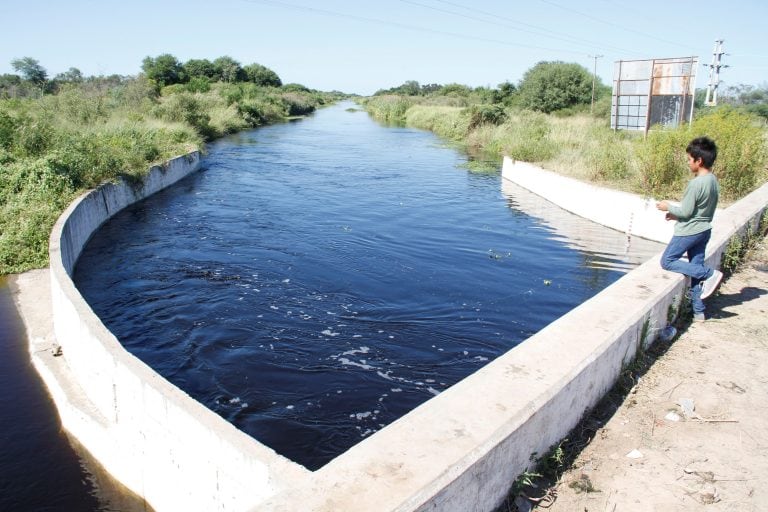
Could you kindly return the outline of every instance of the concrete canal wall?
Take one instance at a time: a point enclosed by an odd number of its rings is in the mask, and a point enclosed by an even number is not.
[[[71,277],[77,258],[93,232],[106,220],[125,207],[166,187],[200,168],[200,154],[196,152],[169,161],[166,165],[153,168],[142,186],[137,187],[124,183],[105,185],[78,198],[57,221],[50,238],[50,270],[53,320],[56,342],[61,346],[62,358],[39,353],[34,359],[55,400],[63,424],[113,476],[158,511],[246,510],[307,472],[304,468],[278,455],[241,432],[167,381],[126,351],[96,316],[74,286]]]
[[[561,439],[611,387],[625,365],[655,338],[681,304],[686,285],[683,277],[660,270],[656,256],[514,349],[313,472],[286,460],[241,432],[172,385],[126,351],[89,308],[71,281],[71,272],[84,244],[101,223],[119,210],[199,168],[199,153],[173,160],[164,168],[157,168],[140,191],[125,185],[109,185],[76,200],[58,221],[50,238],[51,286],[55,334],[64,356],[32,356],[54,397],[65,427],[117,478],[157,510],[306,511],[489,511],[501,503],[514,479],[553,444]],[[717,265],[731,237],[758,222],[768,203],[768,184],[719,214],[708,251],[708,263]],[[639,221],[633,209],[648,200],[596,188],[579,190],[577,202],[610,204],[613,211],[633,220],[631,230],[622,224],[614,228],[666,241],[667,235]],[[503,177],[534,191],[565,190],[574,184],[509,161],[505,162]],[[605,224],[608,219],[566,208]],[[661,214],[646,215],[651,226]]]

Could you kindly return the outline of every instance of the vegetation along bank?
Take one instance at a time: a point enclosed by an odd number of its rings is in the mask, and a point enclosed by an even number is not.
[[[230,57],[221,57],[212,61],[197,58],[181,64],[172,54],[144,58],[141,74],[134,77],[114,76],[84,77],[75,67],[49,80],[46,70],[34,59],[27,57],[11,62],[18,74],[0,75],[0,274],[15,273],[46,266],[48,238],[53,223],[67,205],[85,190],[118,178],[135,179],[144,175],[151,165],[203,147],[205,141],[227,134],[313,112],[316,108],[339,99],[340,94],[315,91],[298,84],[283,84],[275,72],[258,64],[242,66]]]

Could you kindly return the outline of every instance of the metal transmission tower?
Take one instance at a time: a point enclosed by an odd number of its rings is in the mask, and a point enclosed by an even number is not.
[[[590,113],[593,113],[595,98],[595,93],[596,71],[597,59],[605,56],[603,55],[589,55],[589,57],[594,59],[593,75],[592,80],[592,93]]]
[[[713,52],[712,64],[709,65],[709,80],[706,93],[705,105],[710,106],[717,106],[717,91],[719,84],[719,73],[721,68],[726,68],[730,66],[721,64],[721,58],[724,54],[722,47],[724,40],[720,39],[715,41],[715,46]]]

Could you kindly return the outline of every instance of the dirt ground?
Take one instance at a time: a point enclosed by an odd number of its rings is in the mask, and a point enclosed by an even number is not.
[[[570,464],[554,486],[526,489],[527,495],[545,497],[538,504],[521,497],[509,509],[559,512],[712,511],[768,511],[768,415],[765,408],[768,395],[768,240],[763,240],[736,272],[724,281],[717,294],[707,300],[708,321],[679,326],[678,337],[670,342],[657,342],[644,366],[619,396],[605,400],[581,426],[583,436],[575,449],[567,440],[562,445]]]

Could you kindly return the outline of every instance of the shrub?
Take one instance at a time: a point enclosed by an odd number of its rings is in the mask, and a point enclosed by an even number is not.
[[[186,84],[182,84],[178,83],[180,84],[175,84],[166,86],[162,88],[160,92],[161,96],[166,97],[176,94],[184,93],[189,91]]]
[[[23,113],[15,117],[16,122],[13,145],[14,150],[19,156],[26,157],[35,157],[44,154],[51,146],[55,131],[50,119],[45,113],[37,113],[30,115]]]
[[[279,120],[285,116],[284,104],[277,97],[262,95],[255,98],[241,100],[237,105],[238,110],[245,120],[254,126]]]
[[[502,145],[505,153],[513,159],[531,162],[541,162],[551,158],[557,153],[557,147],[549,137],[551,130],[551,125],[546,115],[533,112],[523,112],[509,120],[503,125],[504,131],[504,138]]]
[[[47,263],[48,235],[55,221],[65,204],[45,202],[40,194],[19,194],[13,203],[0,205],[0,265],[0,273],[19,273],[34,267],[44,267]],[[71,200],[74,196],[67,196],[67,201]]]
[[[295,83],[290,83],[282,86],[282,90],[288,92],[304,92],[308,93],[311,92],[309,88],[301,84]]]
[[[587,104],[591,103],[592,87],[592,75],[584,68],[576,63],[552,62],[540,62],[526,72],[521,81],[515,100],[519,106],[528,109],[548,113],[582,104]]]
[[[410,97],[393,95],[381,95],[368,98],[363,104],[367,112],[377,119],[381,121],[393,123],[401,123],[405,122],[406,113],[410,107],[417,102]]]
[[[686,130],[680,129],[651,130],[644,141],[640,141],[636,153],[640,166],[640,188],[650,195],[657,197],[677,197],[681,192],[689,174],[686,157],[685,148],[692,137]]]
[[[0,148],[4,149],[8,149],[12,146],[14,138],[14,120],[7,112],[0,111]]]
[[[202,107],[200,100],[197,96],[189,93],[179,93],[166,98],[155,109],[155,115],[161,119],[168,121],[177,122],[182,121],[187,123],[194,127],[204,138],[210,138],[214,133],[210,125],[210,117]]]
[[[416,105],[408,109],[405,116],[405,123],[410,126],[431,131],[444,138],[457,142],[463,141],[467,134],[468,130],[468,116],[463,114],[463,109],[455,107]]]
[[[765,180],[766,146],[764,131],[756,117],[745,112],[736,110],[730,107],[721,107],[699,117],[694,121],[691,132],[695,136],[706,135],[713,139],[718,147],[718,156],[714,169],[721,186],[721,192],[726,199],[734,199],[745,195]]]
[[[234,105],[225,106],[221,105],[206,110],[210,117],[209,125],[213,133],[217,136],[233,133],[244,130],[252,126],[241,114]]]
[[[241,103],[246,97],[245,90],[242,84],[219,84],[217,92],[229,105]]]
[[[193,77],[186,85],[186,90],[193,93],[205,93],[210,91],[211,87],[210,83],[208,79],[204,77]]]
[[[633,152],[622,132],[613,132],[606,128],[598,128],[590,131],[589,137],[594,144],[594,148],[589,151],[586,158],[591,178],[600,181],[622,181],[628,179],[632,173]]]
[[[507,118],[507,116],[503,106],[498,104],[494,105],[473,105],[464,112],[469,117],[468,128],[471,130],[483,124],[498,125],[502,124]]]
[[[484,124],[477,127],[469,132],[466,138],[466,144],[468,153],[472,156],[479,156],[486,160],[491,159],[498,159],[502,157],[505,152],[506,134],[506,130],[501,126],[496,126],[488,124]]]
[[[21,272],[32,266],[44,266],[47,261],[47,249],[48,235],[58,215],[74,196],[69,178],[59,172],[48,157],[44,157],[13,163],[0,167],[0,273]]]
[[[107,111],[107,98],[105,92],[98,90],[94,90],[84,91],[83,88],[75,86],[68,86],[63,88],[56,96],[46,96],[45,101],[49,107],[55,109],[64,114],[66,119],[81,124],[93,123],[100,120],[104,120],[108,116]]]
[[[289,116],[297,116],[311,114],[315,109],[315,104],[312,100],[310,95],[297,92],[286,92],[281,95],[282,101]]]
[[[109,100],[109,107],[113,109],[121,109],[134,111],[134,113],[148,112],[157,103],[158,95],[157,90],[146,78],[141,77],[132,79],[111,88],[107,93]]]

